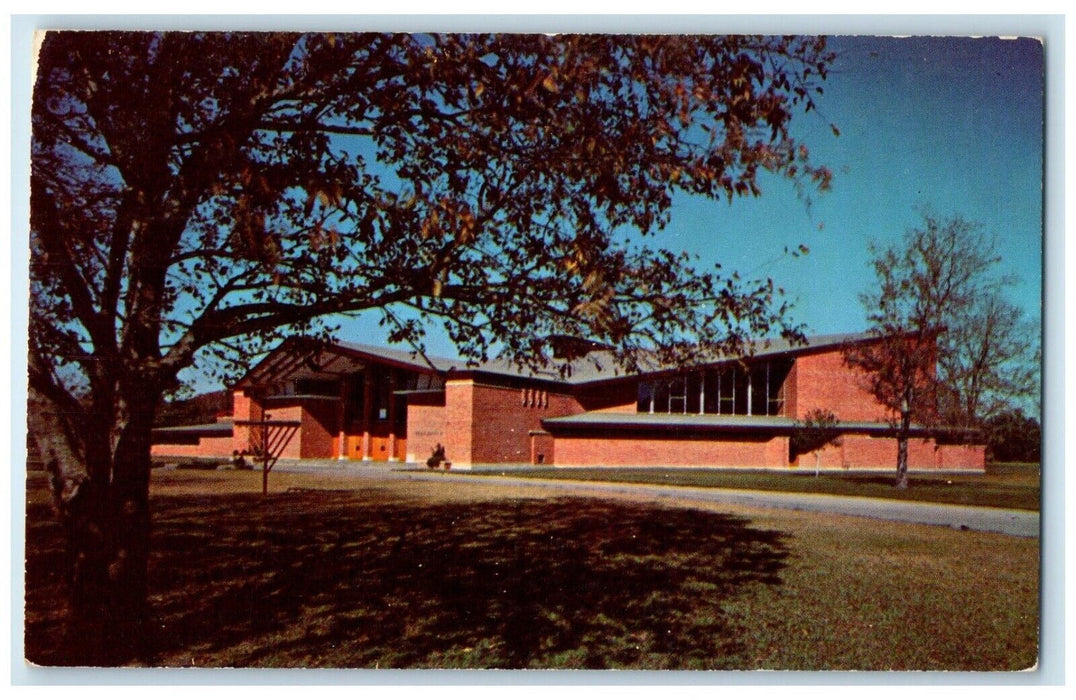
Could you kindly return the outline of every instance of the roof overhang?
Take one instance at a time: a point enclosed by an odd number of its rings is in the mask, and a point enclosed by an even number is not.
[[[760,435],[788,436],[804,426],[789,416],[746,416],[742,415],[618,413],[594,411],[570,416],[542,419],[541,424],[544,429],[554,434],[574,434],[600,432],[621,433],[625,432],[682,434],[687,433],[748,433]],[[888,422],[840,421],[835,428],[843,434],[858,434],[876,437],[895,437],[898,429]],[[946,430],[914,424],[908,435],[916,438],[933,437]]]
[[[233,433],[233,422],[220,422],[218,423],[152,428],[152,441],[162,443],[166,443],[170,440],[205,438],[211,438],[216,437],[220,438],[231,437]]]
[[[247,389],[255,387],[277,387],[286,382],[301,379],[334,379],[363,371],[370,366],[382,366],[428,374],[444,374],[433,359],[428,361],[415,353],[348,344],[328,343],[307,338],[290,338],[273,350],[236,383],[234,389]]]

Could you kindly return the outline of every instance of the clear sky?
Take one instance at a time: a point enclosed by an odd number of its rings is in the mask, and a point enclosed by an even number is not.
[[[856,295],[872,284],[868,241],[897,242],[906,229],[919,223],[924,207],[942,216],[957,215],[982,224],[986,232],[996,235],[1003,269],[1022,279],[1012,299],[1038,318],[1041,290],[1043,114],[1042,48],[1037,40],[906,38],[834,38],[832,45],[839,55],[819,103],[820,114],[806,114],[793,124],[795,132],[809,145],[813,159],[830,167],[835,175],[831,192],[816,195],[809,210],[787,183],[772,179],[761,197],[728,205],[680,200],[671,232],[673,241],[746,274],[770,275],[797,299],[796,317],[818,333],[862,330],[865,322]],[[808,245],[809,256],[774,260],[784,246]],[[835,137],[829,123],[836,125],[841,133]]]
[[[810,147],[814,163],[828,165],[835,175],[831,192],[814,195],[809,210],[788,181],[764,177],[762,197],[728,202],[677,197],[670,225],[653,241],[674,249],[686,249],[748,277],[771,276],[795,302],[793,319],[805,324],[809,333],[857,332],[866,326],[857,295],[871,284],[868,241],[896,242],[904,230],[920,222],[919,209],[926,208],[941,216],[957,215],[981,223],[986,231],[996,235],[1004,271],[1018,276],[1021,282],[1010,297],[1033,318],[1039,318],[1042,280],[1043,48],[1035,39],[835,37],[830,43],[838,56],[818,101],[819,111],[795,116],[792,131]],[[649,20],[598,21],[569,28],[576,31],[754,31],[759,20],[663,21]],[[349,341],[383,343],[385,335],[376,313],[345,323],[339,335]],[[431,328],[427,348],[433,354],[456,355],[450,341]],[[947,26],[934,18],[927,24],[911,22],[910,28],[921,34]],[[26,197],[18,200],[11,219],[24,229]],[[804,244],[811,250],[805,257],[781,257],[781,250]],[[983,19],[956,22],[955,31],[992,26]],[[539,30],[509,18],[502,30]],[[893,32],[895,24],[874,19],[865,26]],[[300,29],[320,29],[288,17],[283,26]],[[363,28],[416,29],[395,20],[385,26],[370,25]],[[843,25],[835,20],[823,23],[798,19],[792,25]],[[852,22],[852,31],[864,32],[863,22]],[[15,247],[25,250],[24,234]],[[213,388],[198,380],[199,389]]]
[[[856,296],[872,284],[868,244],[897,242],[904,231],[920,223],[923,209],[944,217],[958,215],[982,225],[985,232],[996,236],[1002,271],[1021,280],[1009,296],[1034,319],[1041,319],[1043,170],[1044,61],[1042,44],[1034,39],[835,37],[830,45],[838,54],[818,103],[819,111],[797,115],[792,132],[809,146],[814,162],[829,166],[835,175],[831,191],[813,195],[809,208],[790,183],[775,177],[764,178],[762,197],[725,202],[682,196],[676,199],[670,225],[652,243],[689,251],[747,277],[772,277],[795,302],[793,317],[814,334],[864,331],[865,318]],[[384,338],[373,316],[346,324],[343,336],[375,343]],[[435,331],[428,339],[428,349],[435,354],[455,354],[450,343]],[[782,256],[782,250],[804,244],[811,250],[805,257]]]

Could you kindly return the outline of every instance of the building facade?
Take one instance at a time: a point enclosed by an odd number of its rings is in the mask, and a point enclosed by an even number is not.
[[[439,445],[454,469],[514,465],[545,465],[561,467],[700,467],[893,469],[897,447],[889,414],[864,387],[863,377],[842,360],[847,343],[873,342],[865,336],[826,336],[795,347],[780,341],[759,344],[748,357],[722,359],[693,368],[662,368],[625,376],[598,350],[572,362],[568,373],[526,371],[498,362],[477,364],[366,345],[317,343],[294,338],[270,354],[233,387],[233,412],[210,425],[158,429],[153,453],[172,456],[227,456],[235,452],[257,453],[269,438],[270,426],[291,425],[286,441],[279,445],[281,458],[354,460],[423,463]],[[954,432],[914,425],[908,465],[915,470],[984,470],[984,449]],[[790,438],[813,409],[831,410],[839,419],[840,442],[807,455],[790,454]]]

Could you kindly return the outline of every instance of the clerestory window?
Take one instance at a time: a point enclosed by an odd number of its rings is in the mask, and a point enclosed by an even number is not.
[[[785,399],[785,382],[793,364],[793,360],[768,360],[747,365],[735,364],[719,367],[711,367],[639,380],[637,397],[637,410],[641,413],[737,415],[783,415]]]

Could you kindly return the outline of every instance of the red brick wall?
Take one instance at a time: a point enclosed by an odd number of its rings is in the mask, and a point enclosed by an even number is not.
[[[237,389],[233,394],[233,404],[232,415],[234,420],[261,420],[261,406],[243,391]],[[249,428],[236,426],[233,431],[232,444],[229,454],[234,450],[242,451],[249,450],[250,438]]]
[[[891,438],[876,438],[860,435],[844,435],[841,440],[841,445],[837,446],[829,445],[819,451],[817,463],[820,468],[828,469],[851,468],[895,468],[897,451],[896,441]],[[813,469],[816,465],[816,456],[813,452],[798,456],[798,464],[800,468]],[[914,454],[919,456],[909,443],[909,458]],[[928,465],[933,466],[932,449]]]
[[[152,456],[183,457],[211,457],[230,458],[233,450],[231,437],[222,437],[220,438],[201,438],[197,444],[173,444],[161,443],[152,445],[151,452]]]
[[[938,464],[940,469],[968,469],[985,471],[985,445],[939,445],[938,450]]]
[[[581,466],[756,467],[785,468],[788,464],[788,437],[778,437],[757,441],[742,438],[696,437],[685,438],[620,436],[595,434],[586,436],[558,436],[555,441],[555,465],[561,467]],[[820,451],[818,467],[825,469],[896,469],[896,439],[855,435],[845,435],[840,446],[830,446]],[[983,446],[936,446],[932,439],[914,439],[909,442],[909,468],[914,470],[959,469],[983,470]],[[816,466],[814,453],[799,456],[798,469],[812,469]]]
[[[445,391],[444,426],[443,444],[445,448],[446,458],[455,465],[465,466],[472,464],[472,440],[474,431],[473,404],[474,382],[469,380],[451,380],[446,382]]]
[[[473,394],[473,418],[475,430],[472,452],[473,463],[531,463],[530,431],[541,430],[541,418],[576,414],[582,411],[578,402],[571,396],[537,389],[518,389],[476,385]]]
[[[446,418],[445,399],[443,395],[414,395],[409,397],[407,409],[407,448],[406,461],[424,463],[429,457],[438,443],[445,444],[445,422]]]
[[[475,464],[530,463],[532,458],[530,432],[541,428],[541,418],[578,414],[583,410],[578,401],[569,395],[536,388],[514,388],[477,384],[470,380],[454,380],[446,383],[444,442],[447,457],[455,467],[466,468]]]
[[[540,464],[545,465],[551,465],[555,463],[555,441],[551,434],[544,432],[531,434],[531,463],[536,465]]]
[[[280,455],[282,459],[328,459],[337,456],[335,440],[338,434],[339,413],[336,401],[294,399],[282,405],[276,401],[270,402],[262,413],[254,401],[244,398],[240,401],[235,402],[244,410],[242,419],[259,420],[267,414],[270,420],[298,420],[300,426],[283,448]],[[250,432],[259,428],[238,426],[233,436],[231,449],[243,449],[251,453]],[[246,411],[247,402],[253,407]]]
[[[787,465],[788,437],[776,437],[758,441],[709,438],[643,437],[595,435],[557,437],[555,443],[555,462],[558,467],[577,466],[644,466],[699,467],[715,466],[728,467],[768,467]]]
[[[796,412],[788,414],[801,418],[814,408],[833,411],[841,421],[880,421],[886,419],[886,409],[864,388],[862,373],[846,366],[840,350],[822,353],[803,355],[797,358],[793,372],[789,376],[789,382],[792,386],[792,397],[790,405]]]
[[[271,405],[265,408],[270,420],[303,421],[303,411],[300,405],[285,406]],[[301,457],[302,429],[300,429],[284,447],[280,454],[280,458],[291,459],[297,459]],[[261,430],[256,427],[250,430]]]
[[[819,467],[828,469],[837,468],[862,469],[896,469],[897,441],[891,437],[872,437],[860,435],[845,435],[840,446],[828,446],[820,452]],[[912,438],[909,442],[908,469],[919,470],[984,470],[984,446],[945,445],[937,446],[933,439]],[[799,468],[815,468],[815,457],[812,452],[798,457]]]
[[[233,418],[240,420],[255,420],[260,419],[261,413],[261,408],[259,404],[250,397],[243,391],[237,390],[233,392],[233,405],[232,414]]]
[[[302,427],[300,431],[300,457],[307,458],[325,459],[338,456],[333,443],[339,432],[339,405],[337,401],[321,400],[307,400],[302,402]]]
[[[936,469],[940,468],[939,459],[940,454],[933,439],[910,439],[908,443],[908,464],[910,469]],[[896,439],[890,438],[890,458],[888,462],[883,463],[883,467],[892,467],[895,471],[896,463]]]

